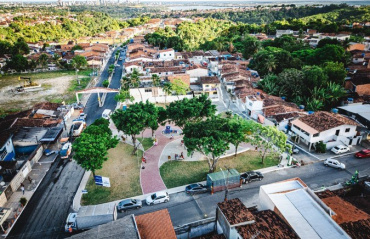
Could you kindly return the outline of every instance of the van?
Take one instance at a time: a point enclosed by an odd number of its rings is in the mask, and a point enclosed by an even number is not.
[[[110,109],[105,109],[102,114],[102,118],[103,118],[108,120],[109,119],[112,112]]]

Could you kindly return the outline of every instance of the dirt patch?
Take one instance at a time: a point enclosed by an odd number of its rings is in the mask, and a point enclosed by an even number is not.
[[[20,83],[15,84],[5,87],[1,89],[0,100],[0,107],[6,108],[11,101],[13,107],[18,107],[13,103],[16,102],[23,104],[18,108],[24,108],[32,105],[36,102],[44,101],[48,98],[58,95],[63,95],[67,90],[69,86],[71,81],[76,78],[73,76],[64,76],[55,78],[47,79],[40,79],[35,81],[35,83],[41,84],[40,90],[27,92],[17,93],[14,90],[14,88],[18,87]]]

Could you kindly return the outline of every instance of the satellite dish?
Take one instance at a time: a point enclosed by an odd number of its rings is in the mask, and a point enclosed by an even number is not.
[[[5,182],[3,180],[0,184],[1,186],[5,186]]]

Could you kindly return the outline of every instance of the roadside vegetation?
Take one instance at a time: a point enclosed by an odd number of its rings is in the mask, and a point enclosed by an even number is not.
[[[167,188],[172,188],[189,184],[197,182],[205,181],[208,173],[208,165],[206,160],[201,161],[170,161],[163,164],[160,168],[160,173],[163,180]],[[235,157],[231,157],[223,158],[219,160],[219,166],[216,171],[225,170],[225,166],[229,168],[234,168],[240,173],[252,170],[257,170],[263,168],[272,166],[276,166],[279,162],[278,156],[271,154],[267,155],[262,165],[261,158],[259,152],[253,151],[247,151],[239,154]]]

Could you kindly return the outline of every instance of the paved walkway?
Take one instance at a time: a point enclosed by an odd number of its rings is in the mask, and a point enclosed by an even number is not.
[[[171,139],[169,135],[166,135],[161,132],[165,130],[165,126],[160,126],[155,132],[155,137],[157,140],[158,144],[145,151],[144,155],[147,162],[142,164],[142,167],[140,173],[140,177],[143,194],[151,193],[157,191],[166,190],[166,187],[160,175],[159,168],[159,162],[162,152],[168,143],[177,139],[181,137],[178,133],[173,135],[174,139]],[[143,134],[144,137],[152,137],[152,130],[145,130]],[[177,127],[171,125],[172,128],[176,130],[181,130]]]

